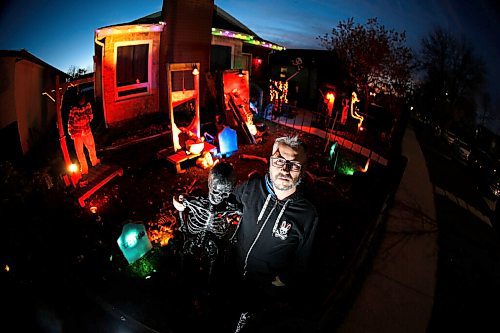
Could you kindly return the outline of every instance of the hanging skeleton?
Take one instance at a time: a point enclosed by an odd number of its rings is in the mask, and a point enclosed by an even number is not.
[[[219,252],[218,245],[226,234],[232,224],[238,221],[241,214],[236,203],[230,200],[230,196],[235,184],[235,179],[232,172],[232,168],[229,164],[219,163],[213,167],[209,174],[208,183],[209,191],[208,198],[202,197],[197,197],[185,198],[181,195],[178,200],[174,200],[174,205],[179,211],[181,224],[180,229],[185,234],[185,239],[183,247],[183,253],[194,257],[210,265],[209,272],[209,277],[211,274],[212,267],[218,256]]]

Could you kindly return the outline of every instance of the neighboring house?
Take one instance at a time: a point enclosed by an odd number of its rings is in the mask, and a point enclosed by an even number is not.
[[[269,61],[271,68],[273,80],[288,81],[288,99],[290,103],[296,102],[297,106],[309,108],[315,110],[318,106],[318,102],[322,101],[320,90],[324,91],[327,87],[334,86],[340,90],[339,82],[342,83],[339,64],[331,51],[324,50],[302,49],[288,49],[282,52],[272,54]],[[341,99],[337,99],[336,103],[340,103]]]
[[[36,146],[42,138],[48,134],[51,128],[55,128],[55,103],[42,93],[46,92],[52,95],[55,88],[56,77],[58,74],[62,83],[68,76],[63,72],[39,59],[25,50],[2,50],[0,54],[0,125],[2,145],[2,156],[17,156],[24,155]]]
[[[100,28],[95,31],[95,97],[102,102],[106,125],[114,126],[126,121],[132,120],[140,116],[157,113],[166,109],[165,100],[167,95],[166,80],[164,72],[165,63],[201,63],[200,78],[201,106],[204,107],[207,86],[205,74],[209,71],[213,74],[226,69],[242,69],[251,70],[254,74],[255,81],[265,82],[265,69],[269,54],[275,50],[283,50],[283,47],[264,40],[236,19],[209,1],[164,1],[163,10],[131,22]]]

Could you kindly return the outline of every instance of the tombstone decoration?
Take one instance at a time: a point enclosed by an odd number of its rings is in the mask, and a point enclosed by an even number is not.
[[[238,150],[237,132],[231,128],[226,126],[218,135],[219,147],[219,154],[227,157],[229,156]]]
[[[129,264],[132,264],[143,256],[153,248],[149,239],[144,225],[135,223],[128,223],[123,226],[121,234],[117,241],[119,247]]]

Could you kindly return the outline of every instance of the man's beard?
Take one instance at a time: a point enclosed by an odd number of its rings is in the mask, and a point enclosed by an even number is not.
[[[291,189],[299,185],[301,180],[300,177],[295,180],[290,176],[282,173],[278,173],[274,176],[276,177],[271,177],[271,179],[274,189],[282,191],[286,191]],[[281,181],[277,178],[285,178],[289,180],[290,181],[285,184],[281,185],[281,184],[278,184],[278,180],[281,183]]]

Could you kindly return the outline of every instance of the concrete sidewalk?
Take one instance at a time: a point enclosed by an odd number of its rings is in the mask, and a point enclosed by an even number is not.
[[[408,158],[408,162],[395,197],[393,206],[389,210],[387,224],[381,245],[375,255],[371,271],[367,276],[351,309],[337,331],[342,333],[365,332],[383,332],[387,333],[414,332],[425,332],[431,316],[436,278],[437,259],[438,255],[436,214],[434,202],[433,186],[430,181],[424,157],[413,129],[408,127],[402,142],[402,154]]]

